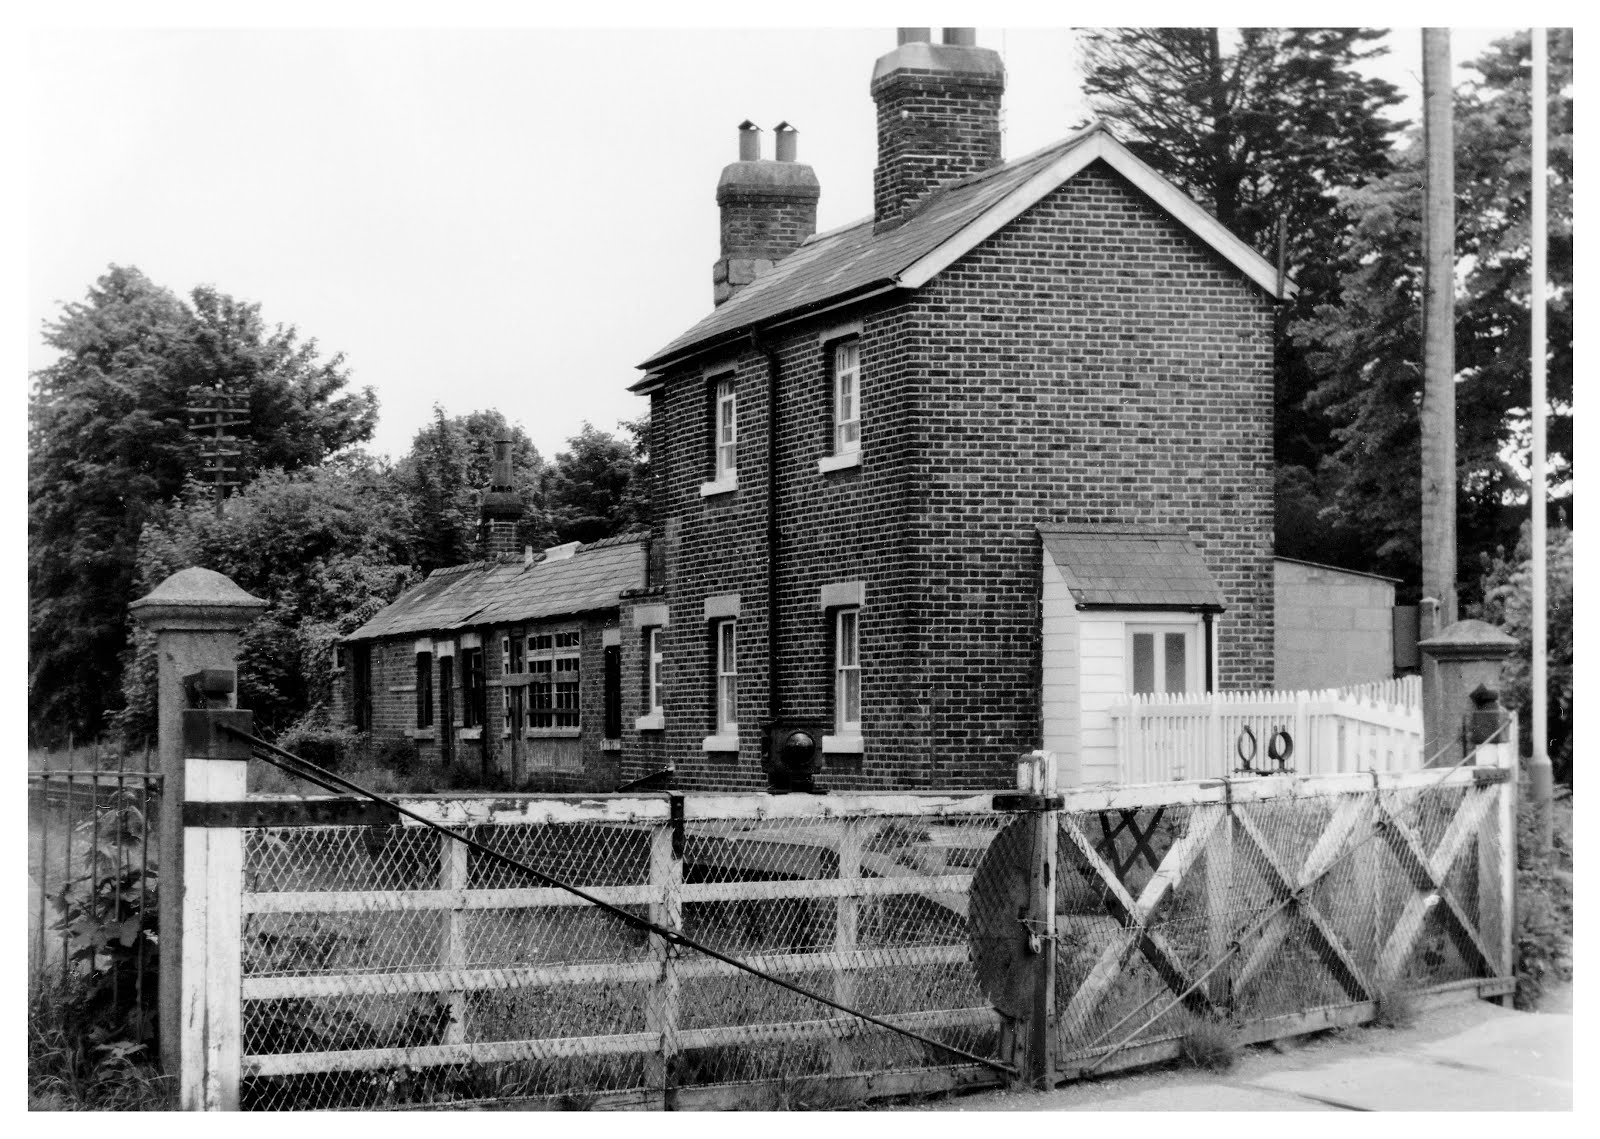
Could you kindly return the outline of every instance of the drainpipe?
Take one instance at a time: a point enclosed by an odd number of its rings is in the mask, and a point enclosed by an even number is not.
[[[751,345],[767,359],[768,387],[766,554],[767,582],[767,619],[768,623],[767,656],[769,721],[776,724],[781,713],[780,653],[780,628],[778,582],[778,568],[780,533],[778,519],[778,449],[779,427],[778,402],[781,368],[777,352],[757,331],[752,330],[750,337]]]
[[[1214,664],[1213,660],[1214,652],[1213,640],[1214,636],[1214,618],[1215,614],[1210,611],[1203,611],[1205,676],[1205,691],[1209,693],[1214,691]]]

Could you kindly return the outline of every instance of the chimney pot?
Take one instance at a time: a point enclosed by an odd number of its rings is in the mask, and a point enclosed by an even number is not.
[[[931,28],[897,28],[897,45],[915,42],[931,42]]]
[[[775,148],[776,160],[780,162],[795,162],[797,155],[797,130],[785,121],[779,124],[775,129]]]
[[[739,125],[739,161],[758,161],[760,157],[760,128],[747,119]]]
[[[976,47],[976,28],[943,28],[943,39],[945,45],[969,47]]]

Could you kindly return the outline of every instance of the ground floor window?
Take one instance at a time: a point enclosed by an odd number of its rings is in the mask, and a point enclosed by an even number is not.
[[[527,666],[529,674],[529,728],[580,728],[581,632],[573,630],[533,635],[527,638]]]
[[[645,630],[644,646],[647,671],[646,698],[647,713],[656,714],[663,712],[661,678],[663,658],[661,644],[661,629],[657,627],[650,627]]]
[[[433,704],[433,657],[431,652],[420,652],[416,654],[415,671],[416,727],[420,729],[431,727],[434,721]]]
[[[1135,694],[1198,692],[1201,686],[1197,629],[1187,625],[1141,625],[1129,623],[1128,630],[1129,691]]]
[[[836,611],[834,636],[835,646],[835,732],[841,735],[859,735],[861,730],[861,678],[859,654],[859,610],[855,608],[842,608]]]
[[[716,734],[720,736],[737,734],[737,646],[736,619],[724,619],[714,622],[713,626],[716,672],[715,704]]]
[[[463,648],[460,653],[460,664],[462,691],[462,722],[464,728],[480,727],[486,719],[486,694],[484,653],[482,648]]]

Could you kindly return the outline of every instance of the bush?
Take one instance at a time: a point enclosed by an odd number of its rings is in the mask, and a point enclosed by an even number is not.
[[[364,746],[363,738],[349,726],[335,726],[310,715],[298,721],[279,736],[275,743],[296,756],[331,771],[337,771],[348,765],[350,761]]]
[[[1376,998],[1376,1011],[1368,1026],[1392,1029],[1410,1028],[1415,1024],[1420,1013],[1420,1007],[1416,995],[1407,990],[1398,988],[1379,989]]]
[[[1515,1007],[1526,1010],[1535,1010],[1548,983],[1570,981],[1573,974],[1572,945],[1573,921],[1573,815],[1571,799],[1553,803],[1553,842],[1549,856],[1538,850],[1536,809],[1525,792],[1518,799],[1517,840],[1516,923],[1514,940],[1516,989]]]
[[[1181,1060],[1194,1067],[1214,1071],[1225,1071],[1232,1068],[1237,1058],[1238,1046],[1233,1031],[1226,1023],[1211,1019],[1194,1017],[1179,1042]]]

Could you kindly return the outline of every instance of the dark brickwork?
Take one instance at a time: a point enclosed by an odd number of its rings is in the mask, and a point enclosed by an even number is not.
[[[1270,300],[1243,276],[1102,164],[1077,176],[906,300],[791,327],[772,339],[782,367],[779,463],[781,665],[784,715],[832,721],[830,622],[818,606],[823,584],[863,581],[867,601],[861,615],[864,758],[855,764],[831,756],[822,784],[833,789],[1000,786],[1013,780],[1015,756],[1039,744],[1039,523],[1130,522],[1182,526],[1201,549],[1230,606],[1219,622],[1222,688],[1266,687],[1272,682],[1272,353]],[[651,399],[655,500],[665,561],[665,603],[665,731],[634,731],[642,695],[640,641],[623,602],[625,779],[674,762],[678,787],[763,787],[759,731],[767,719],[766,358],[748,348],[673,373]],[[853,316],[861,321],[862,464],[823,474],[816,461],[829,452],[831,399],[826,330]],[[725,592],[740,594],[739,754],[707,756],[701,742],[713,729],[712,653],[703,602]],[[703,499],[699,486],[711,477],[708,383],[725,366],[738,378],[739,490]]]
[[[900,68],[874,82],[870,91],[877,105],[878,164],[874,172],[874,215],[880,225],[900,220],[938,185],[998,165],[1002,157],[1000,123],[1003,80],[993,76]]]
[[[531,624],[476,630],[483,644],[487,692],[485,703],[486,720],[475,738],[458,738],[465,720],[459,647],[453,674],[453,723],[448,729],[457,733],[454,762],[475,774],[487,769],[508,780],[512,777],[511,738],[503,733],[505,721],[502,693],[502,638],[563,629],[581,628],[580,671],[580,734],[573,736],[534,738],[524,740],[523,777],[515,786],[520,790],[575,791],[611,791],[619,782],[621,752],[604,748],[604,632],[616,624],[615,610]],[[417,729],[415,635],[371,642],[372,732],[375,738],[414,738],[423,764],[441,765],[442,706],[437,656],[433,660],[433,727]],[[334,723],[348,723],[353,669],[348,666],[335,677]]]

